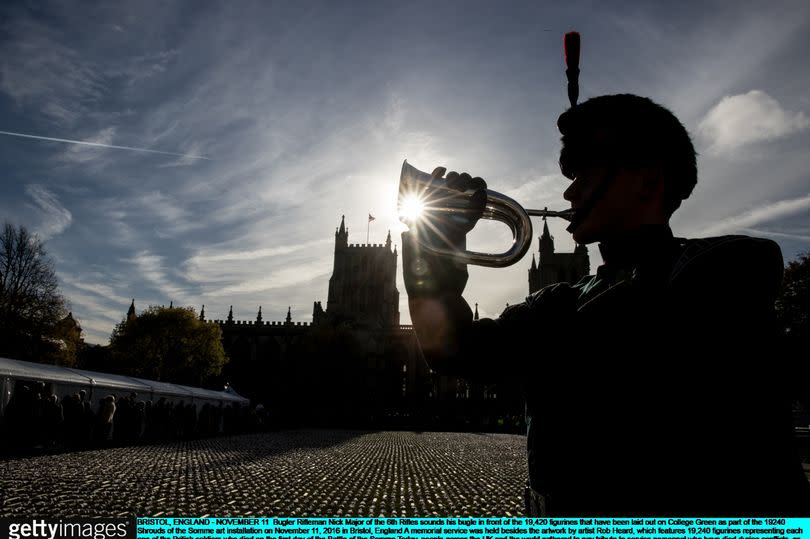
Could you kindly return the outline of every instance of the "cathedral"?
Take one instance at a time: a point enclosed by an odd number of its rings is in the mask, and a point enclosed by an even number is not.
[[[333,426],[394,427],[398,425],[425,428],[505,430],[522,432],[522,399],[518,386],[499,384],[486,385],[434,374],[422,358],[412,326],[400,324],[399,293],[396,287],[397,251],[392,245],[390,231],[384,244],[350,244],[344,216],[335,232],[334,261],[325,310],[320,300],[313,303],[312,322],[294,322],[291,307],[283,322],[264,322],[260,307],[255,320],[236,321],[231,308],[226,320],[215,320],[222,330],[223,344],[230,360],[223,374],[224,380],[242,394],[276,412],[280,423]],[[574,253],[555,253],[553,240],[546,225],[540,238],[539,267],[533,259],[529,275],[529,292],[562,280],[576,281],[590,270],[586,246],[577,246]]]
[[[544,218],[544,225],[542,234],[539,238],[539,267],[535,262],[535,258],[533,254],[531,269],[529,269],[529,293],[531,294],[549,285],[561,282],[576,283],[583,277],[589,275],[590,265],[587,247],[583,245],[577,245],[573,253],[555,253],[554,238],[550,235],[547,223]]]

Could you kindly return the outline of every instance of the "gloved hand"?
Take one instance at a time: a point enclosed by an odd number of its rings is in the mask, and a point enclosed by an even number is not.
[[[463,202],[469,211],[450,214],[440,214],[426,215],[414,224],[415,228],[402,234],[403,270],[406,291],[410,299],[422,297],[437,297],[447,295],[460,296],[466,284],[468,277],[466,264],[458,262],[450,258],[433,254],[418,243],[417,236],[433,245],[461,250],[466,250],[466,235],[475,225],[482,215],[486,202],[486,182],[479,177],[472,178],[469,174],[451,171],[445,178],[447,185],[459,192],[459,199],[453,205],[457,207]],[[446,170],[444,167],[437,167],[432,174],[435,179],[442,178]],[[476,191],[471,198],[461,193]]]

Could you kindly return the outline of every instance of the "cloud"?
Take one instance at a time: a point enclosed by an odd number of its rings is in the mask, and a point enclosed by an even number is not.
[[[324,282],[328,279],[333,260],[332,253],[326,254],[324,247],[333,240],[323,239],[303,243],[245,250],[220,250],[216,248],[207,249],[189,258],[183,266],[185,271],[184,278],[203,287],[205,296],[218,297],[283,289],[309,282],[322,276]]]
[[[123,203],[123,207],[130,209],[130,213],[139,214],[146,216],[153,216],[163,224],[163,228],[155,230],[160,237],[167,238],[202,227],[203,223],[194,220],[190,212],[175,201],[175,197],[166,194],[160,191],[152,191],[135,197],[132,201]]]
[[[68,287],[81,291],[82,295],[87,296],[83,293],[90,293],[96,296],[104,299],[117,305],[128,303],[129,299],[125,296],[121,296],[116,290],[119,285],[109,273],[93,273],[87,272],[81,277],[71,274],[59,271],[58,275],[62,284]],[[111,282],[116,283],[115,287],[110,285]],[[116,313],[121,310],[118,307]]]
[[[183,145],[184,153],[177,159],[169,163],[158,165],[160,168],[192,166],[198,164],[201,158],[210,159],[204,156],[203,158],[202,144],[195,142]]]
[[[754,209],[723,220],[716,224],[702,230],[702,235],[715,235],[731,233],[752,227],[758,224],[785,218],[810,209],[810,193],[808,195],[792,199],[783,200]]]
[[[105,152],[105,147],[111,145],[116,132],[116,127],[110,126],[99,131],[94,135],[82,141],[65,141],[72,142],[80,142],[88,144],[70,144],[58,158],[63,161],[77,163],[85,163],[95,159]]]
[[[126,63],[124,67],[115,67],[108,70],[105,74],[111,77],[124,77],[127,85],[133,86],[166,72],[170,62],[174,61],[179,54],[177,50],[166,50],[142,55],[132,58]]]
[[[757,236],[763,236],[775,238],[806,242],[810,242],[810,234],[799,234],[783,232],[779,232],[767,230],[750,228],[745,228],[740,231],[742,232]]]
[[[64,207],[54,193],[50,191],[43,186],[38,184],[31,184],[26,186],[26,192],[33,200],[33,205],[28,205],[41,215],[41,222],[37,229],[39,234],[45,239],[61,234],[65,230],[69,227],[72,221],[72,213]]]
[[[164,264],[164,257],[153,254],[147,250],[142,250],[135,256],[127,261],[133,263],[137,269],[139,274],[145,278],[152,286],[156,290],[164,297],[180,303],[188,303],[187,288],[178,285],[170,278],[169,273]]]
[[[334,257],[328,256],[312,261],[306,265],[293,265],[271,272],[254,280],[241,280],[236,284],[207,292],[208,296],[218,297],[245,294],[253,294],[273,290],[283,290],[310,283],[314,281],[327,281],[331,273],[331,267]]]
[[[328,239],[323,239],[304,243],[247,250],[221,251],[217,249],[211,249],[197,254],[190,258],[187,262],[190,266],[206,266],[210,264],[218,262],[231,261],[244,262],[290,254],[302,250],[307,250],[327,244],[331,244],[332,240]]]
[[[785,137],[810,127],[810,119],[802,112],[792,112],[784,109],[780,103],[761,90],[753,90],[744,94],[723,97],[706,115],[698,124],[698,133],[707,144],[709,151],[713,153],[724,153],[752,143]]]
[[[98,74],[92,63],[84,60],[77,51],[63,43],[59,31],[48,27],[28,17],[20,17],[4,28],[8,33],[0,66],[0,90],[21,105],[31,105],[56,124],[70,124],[90,110],[90,106],[103,98],[107,89],[102,76]]]

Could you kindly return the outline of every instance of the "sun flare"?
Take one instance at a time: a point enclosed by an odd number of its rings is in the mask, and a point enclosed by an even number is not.
[[[416,195],[409,195],[404,197],[399,208],[399,213],[401,218],[409,222],[413,222],[419,219],[419,218],[423,213],[425,206],[424,202]]]

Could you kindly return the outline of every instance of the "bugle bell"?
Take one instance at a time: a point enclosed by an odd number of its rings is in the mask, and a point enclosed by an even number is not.
[[[573,210],[558,211],[536,210],[527,210],[510,197],[486,188],[486,203],[479,218],[498,221],[507,225],[512,233],[513,239],[511,248],[504,252],[494,254],[454,249],[448,245],[435,245],[438,234],[425,234],[415,233],[415,238],[422,247],[433,253],[452,258],[463,263],[491,267],[504,267],[514,264],[524,256],[530,247],[532,239],[532,227],[530,216],[557,217],[569,220],[573,217]],[[410,165],[406,160],[403,164],[400,178],[398,204],[399,216],[402,221],[410,226],[417,224],[420,219],[426,219],[424,226],[431,228],[437,226],[430,223],[431,219],[451,219],[463,216],[471,211],[470,201],[476,190],[463,192],[448,186],[445,178],[437,178]]]

